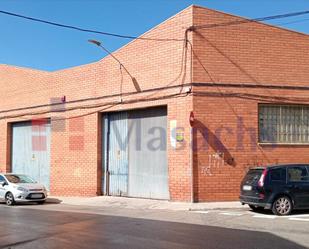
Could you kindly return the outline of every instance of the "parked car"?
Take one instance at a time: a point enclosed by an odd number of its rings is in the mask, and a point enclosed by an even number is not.
[[[36,202],[40,204],[44,203],[47,197],[47,190],[43,185],[36,182],[30,177],[26,175],[20,174],[0,174],[0,200],[5,201],[7,205],[11,206],[19,202]]]
[[[264,209],[271,209],[274,214],[279,215],[288,215],[295,209],[309,209],[309,164],[289,164],[287,165],[277,165],[266,167],[261,167],[250,169],[245,176],[241,184],[241,190],[240,201],[243,205],[247,203],[252,210]]]

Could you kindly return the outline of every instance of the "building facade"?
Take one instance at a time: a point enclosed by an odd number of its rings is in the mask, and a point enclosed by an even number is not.
[[[242,18],[196,6],[190,6],[125,46],[113,53],[126,68],[121,67],[110,55],[95,63],[53,72],[46,72],[0,64],[1,105],[0,116],[0,171],[26,173],[46,184],[52,195],[81,196],[110,195],[186,201],[211,201],[234,200],[238,198],[240,181],[249,167],[278,163],[309,162],[309,108],[308,104],[309,60],[309,36],[303,34],[255,22],[247,22]]]

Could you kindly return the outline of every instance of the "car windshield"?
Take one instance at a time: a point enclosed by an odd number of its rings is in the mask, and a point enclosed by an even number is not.
[[[19,175],[12,174],[8,175],[5,175],[5,176],[9,182],[14,183],[35,183],[35,181],[29,177],[25,175]]]

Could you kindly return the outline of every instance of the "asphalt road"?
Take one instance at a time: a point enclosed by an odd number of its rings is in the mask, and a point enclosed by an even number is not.
[[[26,205],[11,207],[0,205],[0,248],[62,248],[87,248],[143,249],[159,248],[192,249],[198,248],[209,249],[260,249],[268,248],[293,249],[300,249],[305,247],[286,238],[280,237],[269,231],[255,231],[248,229],[242,229],[230,228],[239,226],[240,219],[253,219],[252,214],[235,212],[193,212],[173,212],[148,210],[144,211],[138,210],[112,210],[88,209],[84,207],[72,207],[61,205],[50,205],[38,206]],[[221,220],[221,224],[213,226],[219,222],[210,223],[216,219]],[[307,227],[305,231],[304,237],[307,237]],[[224,222],[231,227],[224,227]],[[271,222],[266,218],[265,221]]]

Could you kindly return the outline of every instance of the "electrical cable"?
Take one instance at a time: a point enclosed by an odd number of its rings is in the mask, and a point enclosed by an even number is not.
[[[298,16],[305,15],[309,14],[309,10],[305,10],[307,11],[295,12],[293,12],[284,14],[276,15],[269,16],[256,18],[250,19],[245,19],[241,17],[243,19],[241,20],[226,22],[219,23],[200,25],[196,25],[191,27],[192,30],[197,29],[205,29],[217,27],[222,27],[226,26],[242,24],[255,22],[259,22],[277,19],[281,19],[285,18]]]
[[[257,21],[270,20],[274,19],[290,17],[292,16],[308,14],[309,12],[309,11],[304,11],[302,12],[298,12],[285,14],[281,15],[271,16],[260,18],[253,19],[249,20],[237,21],[225,23],[214,24],[210,24],[211,26],[207,25],[202,27],[204,28],[217,26],[228,25],[241,24],[241,23]],[[23,16],[21,15],[3,11],[0,10],[0,13],[14,16],[28,19],[34,21],[44,22],[45,23],[55,25],[59,25],[55,23],[34,18],[30,17]],[[11,111],[14,111],[22,109],[37,108],[47,106],[51,106],[49,105],[39,105],[41,106],[31,107],[19,108],[10,110],[0,111],[0,113]],[[85,32],[92,31],[93,30],[88,30],[79,28],[77,27],[59,24],[60,26],[62,25],[63,27],[76,29],[82,31],[87,31]],[[124,38],[131,38],[136,39],[139,37],[128,36],[124,36],[120,35],[120,37]],[[187,43],[186,39],[182,39],[178,41],[184,41],[184,43]],[[101,32],[105,34],[115,35],[116,34]],[[180,76],[182,74],[183,66],[183,59],[182,62],[182,68]],[[86,100],[92,100],[98,98],[90,98]],[[149,40],[151,38],[142,38],[145,40]],[[164,88],[158,89],[158,91],[165,89],[165,86]],[[183,57],[186,52],[184,49],[183,53]],[[194,26],[194,28],[198,28],[201,26]],[[206,70],[207,74],[211,77],[208,71]],[[196,55],[192,49],[192,53],[196,56]],[[190,29],[189,29],[185,31],[190,31]],[[185,46],[185,50],[186,48],[188,46]],[[191,47],[193,46],[190,43]],[[212,81],[214,82],[213,78]]]
[[[87,105],[72,107],[66,108],[65,110],[61,109],[48,110],[36,112],[31,112],[13,115],[4,116],[0,117],[0,120],[4,119],[19,118],[26,116],[42,115],[50,113],[58,113],[77,110],[90,109],[108,106],[109,105],[117,105],[121,103],[118,101],[111,101],[113,102],[108,102],[99,104]],[[138,102],[153,101],[163,100],[169,98],[177,97],[183,95],[182,93],[178,93],[174,94],[171,94],[153,98],[146,98],[134,99],[120,102],[122,103],[120,104],[130,104]],[[185,93],[185,96],[188,96],[188,93]]]
[[[275,24],[277,26],[283,26],[292,24],[297,23],[309,21],[309,17],[308,19],[302,19],[288,22]]]
[[[219,86],[216,84],[214,79],[213,78],[213,77],[202,62],[195,52],[193,48],[192,51],[192,52],[195,57],[196,58],[203,69],[207,74],[209,78],[213,84],[217,89],[217,90],[221,95],[227,104],[231,109],[235,116],[238,117],[238,115],[234,108],[233,107],[225,97]]]
[[[122,73],[122,68],[125,70],[130,77],[134,85],[134,86],[138,92],[141,92],[141,90],[139,86],[135,77],[133,77],[124,65],[118,58],[114,56],[112,52],[111,52],[102,45],[101,42],[94,40],[89,40],[87,41],[96,45],[102,49],[115,60],[120,64],[121,69],[120,70],[121,75]],[[166,85],[166,87],[170,86],[171,85],[175,82],[181,77],[183,70],[183,63],[187,63],[185,62],[187,61],[184,62],[184,53],[186,53],[185,49],[187,49],[185,45],[186,43],[186,39],[183,39],[184,43],[183,42],[182,53],[181,64],[181,68],[180,72],[176,78]],[[12,95],[15,96],[18,94],[25,94],[32,93],[32,91],[14,91]],[[45,88],[41,89],[43,90],[44,89],[45,91]],[[188,31],[184,32],[187,33],[187,32]],[[123,76],[124,75],[120,76],[123,77]],[[1,109],[0,112],[1,114]]]
[[[248,88],[263,88],[267,89],[271,88],[285,90],[293,89],[297,90],[300,89],[305,90],[305,88],[294,86],[286,87],[282,86],[268,85],[261,84],[257,82],[257,84],[243,84],[217,83],[212,77],[210,73],[197,55],[193,49],[194,56],[202,67],[203,69],[209,77],[212,82],[210,83],[191,83],[195,87],[216,87],[218,94],[211,92],[211,94],[206,96],[211,96],[232,97],[245,98],[247,99],[267,101],[274,103],[292,103],[299,102],[303,103],[304,102],[308,103],[309,99],[306,97],[290,97],[286,96],[282,97],[271,94],[267,90],[268,95],[252,94],[247,92],[245,93],[226,93],[221,91],[220,87],[237,87],[241,86],[241,89]],[[193,92],[193,96],[196,96],[197,93],[201,95],[202,91]],[[229,104],[232,109],[233,110],[232,106]],[[237,114],[233,111],[236,116]]]
[[[75,30],[83,32],[92,33],[109,36],[120,38],[131,39],[145,40],[156,41],[183,41],[182,39],[166,38],[161,38],[163,39],[158,38],[154,38],[140,37],[128,35],[124,35],[113,33],[88,29],[82,28],[80,27],[63,24],[49,21],[32,17],[19,14],[11,12],[0,10],[0,14],[3,14],[28,20],[31,21],[42,23],[54,26]]]
[[[305,97],[301,98],[289,97],[281,97],[256,94],[252,94],[236,92],[221,93],[209,91],[196,91],[191,94],[194,96],[199,96],[218,97],[222,97],[223,94],[225,97],[246,99],[258,101],[265,101],[275,103],[294,103],[299,101],[300,103],[309,102],[309,99]]]
[[[24,110],[42,108],[47,107],[60,106],[64,104],[62,103],[48,103],[50,104],[45,104],[30,106],[23,107],[10,109],[2,110],[0,110],[0,114],[3,113],[19,111],[23,111]],[[146,89],[139,92],[133,91],[135,92],[130,92],[122,93],[123,97],[146,93],[154,91],[159,91],[177,88],[182,86],[180,85],[169,85],[171,86],[166,86],[154,88]],[[66,100],[65,104],[72,104],[81,102],[94,101],[100,100],[108,98],[120,97],[120,94],[109,94],[111,95],[106,95],[95,97],[84,98],[75,100],[67,101]],[[186,84],[185,85],[189,86],[192,84]]]
[[[186,52],[187,54],[187,48],[186,44],[188,41],[186,37],[187,30],[186,29],[185,36],[185,37],[183,41],[181,60],[180,70],[178,74],[175,79],[168,83],[163,87],[159,88],[161,89],[157,89],[153,90],[156,92],[150,94],[145,97],[148,98],[155,96],[159,91],[165,90],[176,87],[181,87],[180,93],[181,93],[184,86],[190,86],[191,88],[191,84],[184,84],[185,74],[187,59]],[[178,85],[173,85],[176,81],[180,79],[181,77],[181,83]]]
[[[68,29],[84,32],[97,34],[115,37],[119,38],[130,39],[156,41],[183,41],[183,39],[169,38],[151,38],[119,34],[89,29],[83,28],[81,27],[64,24],[54,22],[41,19],[23,15],[11,12],[0,10],[0,14],[11,16],[28,20],[41,23]],[[210,28],[222,26],[225,26],[241,24],[252,22],[259,22],[277,19],[281,19],[291,17],[299,16],[309,14],[309,10],[298,12],[294,12],[283,14],[270,16],[262,17],[251,19],[247,19],[235,21],[219,23],[215,24],[209,24],[193,26],[192,25],[191,29]]]
[[[192,85],[190,84],[171,85],[175,82],[180,78],[184,69],[184,64],[186,64],[186,56],[184,55],[186,52],[186,46],[184,41],[182,49],[181,64],[180,71],[177,77],[172,81],[166,85],[162,87],[147,89],[140,92],[129,92],[123,93],[122,87],[123,83],[123,71],[122,73],[123,64],[117,59],[115,59],[119,62],[120,66],[120,75],[121,79],[120,86],[120,94],[115,94],[96,97],[87,98],[70,101],[65,102],[65,104],[72,104],[80,102],[89,101],[93,101],[108,98],[116,97],[120,97],[120,101],[122,101],[122,97],[124,96],[128,96],[133,95],[140,93],[145,93],[153,91],[155,92],[148,95],[144,97],[148,99],[152,97],[161,91],[175,88],[180,87],[184,87],[184,85]],[[3,113],[19,111],[30,109],[42,108],[45,107],[60,106],[64,103],[52,103],[48,104],[45,104],[41,105],[18,108],[4,110],[0,110],[0,113]],[[130,75],[129,73],[130,77],[133,77]]]
[[[161,41],[166,40],[176,40],[174,39],[165,39],[147,38],[131,36],[125,36],[117,34],[110,33],[92,30],[89,30],[73,26],[56,23],[44,20],[31,17],[18,14],[1,10],[0,9],[0,13],[12,16],[26,19],[30,20],[58,26],[66,28],[72,28],[80,31],[93,32],[91,31],[97,32],[101,32],[102,34],[116,36],[122,38],[140,39],[145,40],[157,40]],[[301,12],[296,12],[279,15],[263,17],[252,19],[248,19],[237,21],[221,23],[214,24],[210,24],[198,26],[193,26],[186,30],[186,33],[189,29],[189,31],[193,31],[194,29],[201,28],[210,28],[220,26],[224,26],[240,24],[249,22],[253,22],[267,20],[271,20],[280,18],[284,18],[302,15],[307,14],[309,13],[309,11],[303,11]],[[185,41],[185,39],[175,39],[178,41]],[[284,24],[279,24],[279,26],[281,26],[286,25]],[[285,23],[287,24],[294,23],[292,22],[288,23]],[[24,91],[21,92],[24,93]],[[301,21],[303,20],[298,20]]]
[[[204,35],[197,31],[195,31],[195,33],[205,40],[212,48],[231,63],[233,63],[231,64],[244,75],[257,84],[262,85],[261,83],[238,63],[233,59],[225,52],[221,49],[213,42],[208,38],[204,36]],[[265,87],[265,91],[270,95],[272,95],[270,91],[266,88]],[[244,88],[245,90],[247,89],[245,88]]]

